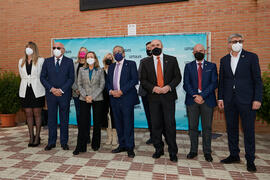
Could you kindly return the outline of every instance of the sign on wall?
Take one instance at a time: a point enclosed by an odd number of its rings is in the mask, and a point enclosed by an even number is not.
[[[138,69],[139,63],[142,58],[146,57],[145,44],[149,41],[156,39],[158,39],[162,41],[164,47],[163,52],[176,57],[183,77],[183,73],[185,64],[195,59],[194,58],[192,52],[194,45],[198,43],[202,44],[206,47],[209,46],[207,39],[208,33],[196,33],[194,34],[187,34],[165,35],[155,35],[139,36],[117,37],[88,38],[80,38],[58,39],[52,39],[56,42],[60,42],[64,44],[66,51],[65,56],[72,58],[75,62],[80,47],[86,47],[89,51],[93,51],[96,53],[101,66],[103,66],[102,61],[106,53],[112,52],[113,47],[116,45],[120,45],[124,47],[126,52],[126,59],[135,61]],[[183,83],[181,82],[177,88],[178,99],[176,102],[176,125],[178,130],[188,130],[188,121],[186,115],[186,108],[184,102],[185,96],[185,92],[183,89]],[[146,118],[144,112],[142,103],[135,107],[135,127],[140,128],[147,128],[147,123]],[[76,124],[75,108],[72,100],[71,105],[70,124]],[[208,58],[210,57],[208,54]]]
[[[111,8],[120,7],[132,6],[141,5],[153,4],[160,3],[176,2],[181,1],[189,1],[187,0],[103,0],[105,1],[97,0],[80,0],[80,11],[90,10],[101,9]]]

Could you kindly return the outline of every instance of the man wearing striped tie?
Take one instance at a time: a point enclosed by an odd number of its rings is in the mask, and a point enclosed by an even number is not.
[[[180,71],[176,57],[170,56],[162,53],[163,45],[160,40],[153,40],[151,43],[153,56],[147,57],[148,59],[142,62],[141,67],[141,73],[140,80],[141,84],[148,94],[149,105],[152,122],[152,136],[153,144],[155,148],[155,152],[152,157],[157,159],[164,154],[164,144],[162,140],[162,133],[163,128],[166,136],[166,141],[168,145],[168,149],[171,162],[177,162],[178,160],[177,156],[178,148],[176,142],[176,133],[175,110],[175,101],[177,98],[176,88],[181,81],[181,75]]]

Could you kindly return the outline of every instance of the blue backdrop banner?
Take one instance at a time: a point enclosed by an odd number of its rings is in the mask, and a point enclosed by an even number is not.
[[[109,37],[87,38],[52,39],[56,42],[60,42],[64,44],[66,51],[65,56],[72,58],[75,62],[80,47],[86,47],[89,51],[93,51],[96,53],[101,66],[103,66],[102,61],[106,53],[112,52],[113,47],[116,45],[120,45],[124,47],[126,52],[126,59],[135,61],[137,64],[137,68],[139,67],[139,63],[142,58],[146,57],[145,44],[149,41],[154,39],[158,39],[162,41],[164,47],[162,51],[166,54],[174,56],[177,58],[181,73],[183,77],[183,75],[185,64],[195,59],[192,52],[194,45],[198,43],[202,44],[207,48],[207,33],[196,33],[192,34],[161,35],[130,36],[126,37]],[[177,88],[178,99],[176,102],[176,112],[175,116],[176,120],[176,126],[178,130],[188,130],[188,121],[186,115],[186,108],[184,102],[185,97],[185,93],[183,89],[183,83],[181,82]],[[147,123],[142,103],[135,107],[135,128],[147,128]],[[71,103],[70,116],[70,124],[77,124],[76,120],[75,109],[74,104],[72,99]]]

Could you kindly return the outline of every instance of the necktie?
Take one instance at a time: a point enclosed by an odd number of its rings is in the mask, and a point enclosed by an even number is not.
[[[56,68],[56,72],[59,72],[60,68],[60,64],[59,63],[60,59],[57,59]]]
[[[197,64],[199,65],[198,70],[198,89],[202,91],[202,63],[200,62]]]
[[[120,63],[116,63],[116,66],[114,71],[113,86],[114,90],[119,90],[118,85],[119,75],[119,71]]]
[[[163,87],[164,86],[164,82],[162,70],[160,58],[158,55],[157,60],[157,83],[159,87]]]

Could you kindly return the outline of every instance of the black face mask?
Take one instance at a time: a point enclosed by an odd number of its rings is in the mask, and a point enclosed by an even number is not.
[[[199,61],[203,60],[205,55],[205,54],[200,52],[196,52],[194,55],[195,59]]]
[[[147,49],[146,48],[146,53],[148,56],[152,56],[152,51]]]
[[[112,64],[112,60],[110,59],[106,59],[105,62],[106,65],[111,65]]]
[[[161,54],[162,50],[161,48],[157,48],[157,47],[153,49],[152,52],[153,55],[158,56]]]

